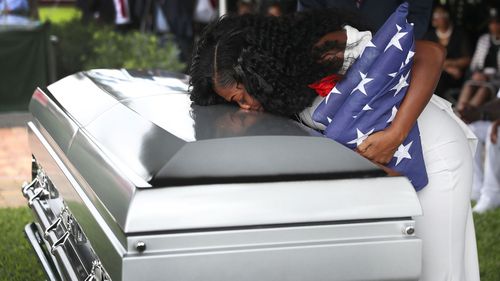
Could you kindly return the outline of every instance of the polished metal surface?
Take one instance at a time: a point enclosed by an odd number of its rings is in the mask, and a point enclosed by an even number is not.
[[[354,153],[346,153],[346,149],[330,140],[328,147],[322,145],[325,141],[318,133],[289,119],[260,112],[242,111],[235,106],[225,105],[203,107],[191,105],[187,91],[186,79],[152,76],[146,73],[135,73],[124,70],[94,70],[69,76],[49,86],[47,93],[40,92],[31,104],[33,114],[57,141],[61,131],[71,133],[71,140],[64,143],[58,142],[62,150],[66,152],[66,143],[70,144],[77,137],[87,138],[81,141],[92,143],[99,154],[105,154],[121,172],[138,187],[194,184],[187,179],[211,177],[219,182],[228,182],[231,178],[248,179],[252,176],[255,181],[262,181],[278,175],[284,180],[287,175],[296,178],[303,174],[304,178],[321,176],[335,178],[338,171],[357,171],[382,174],[377,167]],[[220,150],[229,155],[246,152],[246,161],[230,166],[235,171],[229,176],[222,173],[223,169],[204,170],[198,158],[191,156],[190,150],[215,153],[211,158],[204,157],[205,167],[217,167],[223,163],[216,152]],[[267,149],[261,145],[252,145],[252,139],[256,137],[265,138],[270,136],[281,137],[282,141],[265,141],[287,149],[286,153],[271,147]],[[52,117],[79,126],[80,133],[64,128],[58,131],[59,125],[44,121]],[[226,145],[228,138],[245,138],[248,143],[235,147]],[[293,137],[310,136],[306,145],[294,146]],[[283,161],[291,163],[301,160],[301,171],[291,170],[294,165],[283,165]],[[185,168],[193,165],[201,165],[190,169]],[[184,154],[176,156],[179,151]]]
[[[410,235],[414,235],[415,233],[415,229],[413,225],[409,226],[406,226],[405,230],[405,234]]]
[[[67,280],[82,280],[94,271],[94,263],[99,262],[101,275],[107,275],[81,227],[74,215],[72,214],[62,197],[56,197],[40,197],[30,205],[36,220],[36,231],[31,231],[38,237],[36,245],[30,240],[37,254],[42,262],[49,261],[50,268],[43,267],[49,276],[55,274],[53,268],[56,268],[58,279]],[[50,172],[47,174],[39,162],[35,161],[33,167],[36,176],[33,184],[23,187],[23,195],[28,198],[32,198],[41,189],[48,190],[56,188],[48,176]],[[42,250],[39,254],[38,247],[46,248],[48,251]],[[51,195],[59,193],[50,192]],[[46,234],[42,237],[40,233]]]
[[[143,73],[131,73],[125,70],[96,70],[70,76],[48,87],[49,92],[37,91],[29,107],[35,120],[32,126],[55,152],[82,188],[84,192],[103,214],[103,218],[111,218],[124,233],[143,231],[195,227],[195,223],[171,223],[173,209],[158,212],[160,224],[149,224],[151,214],[142,210],[144,202],[155,205],[159,195],[168,198],[193,193],[214,198],[208,191],[219,194],[223,191],[242,191],[231,196],[238,197],[242,207],[261,201],[267,209],[258,214],[246,214],[249,218],[238,221],[231,217],[225,222],[215,216],[198,227],[227,227],[273,223],[293,221],[306,222],[337,219],[322,210],[330,205],[310,204],[312,213],[324,214],[306,219],[296,212],[282,212],[277,205],[265,203],[265,199],[255,196],[263,182],[293,181],[298,182],[311,181],[312,186],[320,185],[318,179],[328,180],[379,176],[384,174],[375,166],[358,155],[291,120],[259,112],[243,112],[234,106],[224,105],[205,107],[190,106],[185,80],[170,77],[156,78]],[[205,210],[212,210],[216,214],[222,214],[229,204],[215,198],[220,209],[216,211],[210,201],[182,215],[187,218]],[[411,187],[405,179],[386,179],[393,189],[409,191]],[[283,201],[292,206],[302,199],[301,187],[292,193],[293,187],[285,191],[291,199]],[[329,193],[329,187],[316,191],[318,199]],[[258,192],[265,197],[277,195],[269,187],[267,192]],[[143,188],[170,186],[170,189],[154,189],[144,192]]]
[[[124,230],[128,233],[151,231],[169,231],[193,229],[233,227],[243,226],[342,221],[351,220],[408,217],[421,214],[421,209],[414,189],[406,185],[406,178],[394,177],[396,178],[380,178],[281,182],[242,184],[220,184],[179,187],[164,189],[138,190],[130,203],[129,212]]]
[[[405,177],[386,177],[382,171],[365,159],[292,120],[259,112],[246,112],[229,105],[202,107],[192,106],[189,100],[186,77],[168,73],[119,70],[93,70],[68,77],[44,89],[37,90],[29,107],[35,120],[28,124],[30,145],[37,162],[43,169],[35,181],[23,188],[27,197],[31,199],[39,233],[44,233],[47,247],[60,275],[69,280],[216,280],[418,280],[421,264],[421,240],[409,231],[415,226],[411,217],[422,214],[415,190]]]
[[[34,212],[36,219],[41,225],[40,233],[44,233],[48,227],[61,217],[67,206],[84,231],[87,238],[91,242],[96,253],[99,253],[99,258],[110,270],[109,274],[113,275],[119,281],[121,277],[121,258],[125,252],[126,239],[122,230],[86,182],[76,171],[70,172],[67,166],[72,167],[71,163],[66,159],[64,153],[49,144],[55,142],[45,139],[50,137],[38,130],[34,123],[29,123],[28,128],[30,146],[37,161],[44,169],[44,173],[50,177],[51,183],[57,188],[60,198],[64,198],[66,206],[62,204],[60,200],[49,200],[43,204],[50,206],[51,212],[45,214],[40,210]],[[52,241],[47,245],[48,249],[64,233],[59,226],[59,232],[48,232],[49,236],[45,238]],[[66,255],[66,250],[60,247],[55,249],[55,256]],[[34,208],[40,204],[35,201]],[[74,245],[80,244],[76,239]],[[62,276],[67,274],[61,273]]]
[[[267,281],[284,280],[310,281],[325,280],[418,280],[421,268],[421,240],[416,237],[410,237],[400,232],[405,225],[414,224],[412,220],[391,221],[344,223],[265,228],[151,235],[147,234],[129,237],[129,255],[124,258],[124,269],[123,280],[181,280],[185,281],[206,280],[210,281],[231,280],[263,280]],[[148,249],[140,254],[133,246],[135,241],[143,241],[148,244]],[[155,269],[149,271],[147,276],[140,276],[143,268]]]
[[[33,248],[37,257],[40,262],[49,281],[59,281],[57,270],[50,260],[44,252],[43,247],[43,239],[42,241],[38,232],[37,228],[34,223],[30,223],[25,226],[24,232],[30,244]]]
[[[31,104],[35,125],[51,146],[61,150],[60,156],[78,180],[86,193],[96,205],[102,204],[103,209],[120,227],[123,232],[155,231],[207,227],[227,227],[295,222],[336,221],[341,213],[331,208],[328,200],[323,204],[306,204],[309,216],[305,218],[295,207],[306,196],[316,199],[328,198],[332,201],[343,196],[343,187],[362,189],[368,186],[377,186],[379,194],[393,194],[393,202],[411,202],[416,198],[406,178],[371,178],[383,173],[369,161],[291,120],[259,112],[243,112],[234,106],[224,105],[205,107],[191,106],[186,90],[185,80],[169,77],[163,78],[165,83],[145,73],[130,73],[125,70],[95,70],[71,76],[49,86],[50,93],[37,92]],[[395,217],[400,207],[406,217],[418,213],[416,204],[389,204],[394,207],[392,212],[370,212],[369,217]],[[384,210],[389,200],[383,196],[370,196],[367,208]],[[265,201],[287,194],[281,206]],[[243,215],[243,219],[237,216],[226,216],[226,210],[234,205],[237,209],[232,213]],[[90,94],[71,94],[73,88],[88,89]],[[246,206],[259,205],[259,212],[245,211]],[[61,136],[70,130],[71,139],[63,142]],[[88,105],[92,101],[101,105],[95,109]],[[185,212],[178,207],[196,205]],[[360,177],[370,176],[368,185]],[[152,187],[170,186],[170,188],[146,189]],[[52,119],[61,120],[57,123],[47,122]],[[304,189],[305,180],[311,188]],[[156,217],[156,223],[151,223],[151,217]],[[59,124],[69,124],[59,129]],[[177,207],[161,208],[166,205]]]

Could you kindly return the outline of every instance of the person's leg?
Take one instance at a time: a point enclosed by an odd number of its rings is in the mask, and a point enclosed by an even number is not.
[[[474,209],[475,212],[482,213],[500,206],[500,143],[492,144],[490,136],[492,128],[491,123],[487,131],[485,143],[484,168],[484,175],[483,186],[480,199]]]
[[[487,134],[490,122],[486,121],[478,121],[470,124],[469,127],[478,138],[478,143],[476,152],[474,157],[473,174],[473,182],[472,186],[471,199],[478,201],[481,195],[481,190],[483,186],[483,177],[484,169],[483,171],[485,141],[487,137]]]
[[[474,107],[478,107],[482,105],[489,100],[492,94],[490,89],[487,87],[479,87],[473,97],[471,97],[469,104]]]
[[[441,162],[443,167],[448,166],[450,167],[440,171],[433,171],[429,173],[429,185],[417,193],[424,213],[422,217],[416,218],[416,235],[423,240],[423,269],[420,281],[443,281],[448,280],[465,281],[465,258],[466,225],[469,208],[469,196],[472,179],[470,170],[472,170],[471,164],[472,160],[470,155],[468,160],[463,158],[463,154],[458,156],[457,151],[462,151],[466,146],[455,142],[442,147],[436,148],[442,151],[432,151],[428,153],[437,154],[437,158],[427,156],[426,163],[428,158],[436,162]],[[451,159],[452,165],[446,164]]]
[[[417,193],[423,210],[423,216],[415,218],[416,222],[416,235],[423,240],[422,267],[421,281],[474,281],[479,280],[479,276],[474,276],[478,266],[473,257],[465,257],[467,247],[467,254],[471,256],[475,244],[474,235],[465,235],[471,231],[468,219],[470,211],[470,203],[469,199],[472,181],[472,155],[466,138],[463,132],[456,122],[443,110],[429,104],[420,117],[418,121],[420,127],[424,153],[424,158],[429,178],[429,185]],[[469,273],[469,280],[465,275]]]
[[[456,109],[459,111],[463,110],[469,103],[475,92],[477,88],[477,87],[470,84],[473,83],[469,81],[464,85],[459,96],[458,103],[457,101]]]

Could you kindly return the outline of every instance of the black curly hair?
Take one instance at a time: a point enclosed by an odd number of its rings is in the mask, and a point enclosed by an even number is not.
[[[345,46],[331,40],[319,47],[314,47],[320,38],[330,32],[342,30],[343,25],[348,24],[362,30],[369,30],[358,15],[335,9],[304,12],[282,17],[272,17],[259,15],[225,16],[207,26],[196,45],[190,70],[190,82],[191,100],[197,105],[208,105],[227,102],[214,91],[214,82],[223,87],[240,83],[244,85],[248,93],[258,100],[266,111],[287,116],[293,116],[309,106],[317,95],[308,85],[328,75],[336,72],[342,65],[342,61],[335,59],[320,63],[322,55],[333,48],[344,50]]]

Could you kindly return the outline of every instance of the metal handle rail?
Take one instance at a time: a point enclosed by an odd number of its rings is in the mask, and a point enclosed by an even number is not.
[[[45,241],[53,257],[47,257],[43,252],[39,252],[35,249],[36,254],[42,254],[44,258],[39,255],[40,259],[50,260],[55,258],[62,267],[57,267],[58,275],[61,277],[70,280],[79,280],[78,275],[73,269],[71,265],[70,260],[67,254],[61,247],[67,243],[70,234],[67,230],[61,237],[57,237],[55,231],[58,225],[57,220],[53,222],[49,221],[48,217],[45,213],[44,208],[42,205],[41,200],[46,199],[46,195],[48,192],[43,188],[36,185],[40,180],[39,178],[35,178],[31,183],[23,185],[22,190],[23,194],[29,201],[29,205],[39,225],[41,233],[45,233]],[[36,246],[32,244],[34,248]]]

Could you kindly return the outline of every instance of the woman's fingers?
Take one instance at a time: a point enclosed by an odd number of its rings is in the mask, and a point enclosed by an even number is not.
[[[363,143],[358,146],[357,150],[361,155],[370,160],[377,163],[385,165],[390,162],[396,150],[399,145],[398,141],[389,133],[386,131],[379,131],[369,136]]]
[[[356,149],[359,153],[363,155],[367,150],[369,145],[369,142],[365,140],[365,141],[360,144]]]

